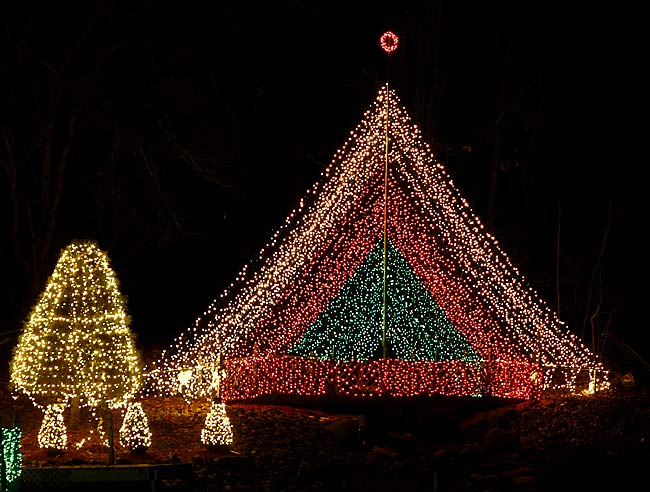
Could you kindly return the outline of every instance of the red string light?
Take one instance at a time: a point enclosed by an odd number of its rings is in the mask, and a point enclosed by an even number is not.
[[[322,360],[288,356],[250,357],[225,361],[226,378],[222,381],[221,396],[224,401],[243,400],[270,395],[339,396],[371,397],[388,395],[399,397],[424,395],[473,396],[487,396],[528,399],[536,397],[540,393],[539,367],[529,363],[516,363],[505,361],[478,361],[466,362],[454,360],[450,361],[409,361],[394,359],[385,359],[366,361],[350,361]]]
[[[387,31],[382,35],[380,39],[380,43],[381,47],[385,52],[390,54],[396,50],[398,45],[398,37],[392,31]]]

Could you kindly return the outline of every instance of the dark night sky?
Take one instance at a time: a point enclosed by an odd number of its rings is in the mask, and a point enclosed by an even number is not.
[[[387,28],[399,34],[402,45],[390,61],[391,82],[477,214],[485,220],[499,104],[503,110],[504,136],[500,159],[498,210],[494,233],[551,305],[555,295],[555,248],[559,199],[561,214],[563,318],[582,324],[586,294],[607,223],[609,203],[612,219],[602,267],[603,311],[611,312],[613,333],[634,345],[645,341],[624,321],[621,259],[623,207],[617,181],[607,174],[601,151],[600,108],[609,104],[602,68],[603,57],[597,13],[579,6],[565,6],[561,15],[544,2],[418,2],[316,1],[228,2],[155,2],[119,1],[48,4],[20,3],[0,17],[0,86],[4,86],[0,122],[12,130],[23,159],[24,207],[37,206],[41,197],[29,187],[41,178],[31,145],[41,123],[56,82],[49,67],[63,66],[67,53],[74,52],[62,76],[64,91],[54,117],[62,136],[80,94],[84,94],[66,173],[59,214],[49,252],[49,274],[66,242],[79,237],[95,238],[112,258],[140,343],[165,345],[195,319],[267,241],[353,129],[385,78],[387,60],[378,47],[378,38]],[[11,254],[8,214],[3,214],[2,264],[3,324],[11,329],[36,299],[25,301],[23,279]],[[439,104],[431,114],[425,104],[436,86],[439,90]],[[0,174],[3,208],[10,204],[6,175]],[[439,53],[438,78],[433,77],[435,52]],[[506,86],[502,99],[498,98],[505,67]],[[7,159],[6,148],[0,147],[0,159]]]

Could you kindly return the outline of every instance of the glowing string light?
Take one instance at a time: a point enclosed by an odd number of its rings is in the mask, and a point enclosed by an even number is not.
[[[7,484],[11,485],[20,477],[22,470],[22,454],[20,450],[21,431],[19,427],[5,428],[0,427],[0,432],[1,444],[0,448],[4,454],[0,458],[4,459],[5,479]]]
[[[207,446],[230,446],[233,442],[233,434],[231,424],[226,412],[225,404],[221,402],[213,402],[209,412],[206,417],[205,423],[201,433],[201,442]]]
[[[121,427],[119,431],[120,436],[119,439],[121,446],[132,451],[143,451],[149,448],[152,442],[152,435],[149,429],[148,420],[140,402],[132,402],[128,404],[126,413]]]
[[[22,330],[11,361],[11,378],[16,391],[27,396],[39,407],[47,406],[45,417],[51,420],[42,427],[44,444],[59,446],[64,438],[58,427],[58,419],[53,412],[58,408],[74,401],[91,409],[100,407],[119,408],[130,402],[143,386],[142,366],[126,312],[124,300],[120,293],[117,279],[106,254],[92,241],[74,241],[63,250],[44,291],[39,298]]]
[[[483,394],[529,398],[551,388],[575,392],[596,374],[595,387],[599,390],[609,385],[603,365],[567,327],[528,284],[461,195],[441,164],[434,159],[428,146],[393,92],[386,88],[379,91],[376,100],[317,182],[253,261],[245,266],[233,282],[150,368],[148,391],[165,394],[177,394],[179,372],[191,369],[197,383],[193,385],[194,395],[207,394],[218,354],[223,354],[225,374],[221,395],[224,401],[264,394],[323,394],[328,391],[326,383],[335,383],[340,391],[350,395]],[[389,323],[391,358],[383,361],[352,359],[372,355],[378,329],[341,314],[335,304],[369,306],[374,304],[363,299],[369,292],[355,287],[354,272],[371,272],[376,247],[383,237],[383,211],[387,211],[389,269],[396,303],[389,308],[404,319],[404,335]],[[386,121],[390,140],[387,189],[390,200],[384,209]],[[437,331],[453,341],[427,345],[425,336]],[[342,336],[342,341],[322,342],[317,334]],[[356,333],[350,323],[367,328],[367,335]],[[417,318],[428,309],[432,319]],[[438,356],[446,350],[455,361]],[[417,350],[410,349],[416,339]]]
[[[383,311],[382,307],[383,248],[381,243],[374,248],[360,267],[344,285],[329,305],[307,329],[298,343],[290,349],[289,354],[310,357],[343,361],[376,359],[385,356],[387,345],[392,358],[407,360],[428,360],[432,361],[451,360],[477,361],[481,359],[461,334],[450,323],[403,258],[389,241],[387,250],[388,262],[387,288],[389,301],[387,308],[389,322],[386,333],[389,344],[384,345],[381,339],[383,335],[376,329],[383,324],[379,318]]]
[[[67,445],[67,434],[64,422],[63,413],[65,407],[61,404],[51,404],[46,407],[45,414],[40,428],[38,434],[38,444],[42,448],[61,451],[66,449]]]
[[[398,45],[398,38],[392,31],[386,31],[380,38],[380,43],[381,47],[385,52],[390,54],[396,50]]]

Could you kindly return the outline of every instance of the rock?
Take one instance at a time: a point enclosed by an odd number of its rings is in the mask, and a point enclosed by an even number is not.
[[[382,458],[387,458],[391,460],[396,459],[400,454],[391,448],[386,446],[382,447],[378,446],[374,446],[368,453],[368,458],[373,461]]]
[[[418,448],[417,440],[413,434],[408,432],[407,433],[389,432],[386,435],[386,439],[390,446],[402,453],[412,453],[417,452]]]
[[[458,426],[459,438],[466,440],[478,440],[489,428],[501,426],[505,425],[514,412],[511,407],[501,407],[479,412],[468,418],[460,422]]]
[[[530,475],[521,475],[513,478],[511,482],[511,492],[533,492],[536,490],[535,485],[535,480],[534,476]]]
[[[480,443],[480,450],[484,453],[498,453],[511,450],[516,446],[516,441],[513,435],[507,431],[498,427],[495,427],[488,430],[482,437]]]
[[[451,450],[447,448],[440,448],[433,453],[432,458],[436,460],[441,460],[446,458],[452,455],[453,454]]]
[[[467,463],[476,462],[479,457],[479,446],[475,444],[469,444],[461,449],[458,456],[463,462]]]
[[[514,479],[518,477],[527,476],[533,477],[534,471],[531,467],[525,466],[521,466],[519,467],[510,469],[502,473],[502,476]]]
[[[608,478],[611,472],[603,467],[604,463],[603,458],[594,447],[586,445],[565,446],[550,452],[543,460],[539,468],[536,483],[538,492],[546,492],[562,490],[587,490],[591,492],[603,490],[609,490]]]
[[[361,439],[361,432],[358,420],[352,417],[347,417],[335,420],[327,425],[325,428],[331,437],[334,444],[340,447],[356,447],[360,445]]]

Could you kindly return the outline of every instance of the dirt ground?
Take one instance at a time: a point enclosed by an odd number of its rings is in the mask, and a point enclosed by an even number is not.
[[[149,398],[142,400],[154,441],[145,453],[133,453],[121,448],[116,436],[115,462],[119,464],[140,463],[191,463],[194,472],[193,491],[239,490],[283,491],[288,490],[360,490],[519,491],[562,490],[562,486],[591,484],[589,490],[601,490],[625,480],[650,479],[647,465],[650,461],[650,401],[644,388],[618,389],[592,397],[558,396],[532,401],[490,401],[483,399],[382,400],[295,405],[284,402],[231,403],[226,406],[235,441],[229,448],[211,449],[201,444],[200,435],[210,404],[206,401],[187,402],[177,398]],[[0,397],[4,425],[14,418],[23,431],[21,445],[24,467],[50,467],[59,465],[108,464],[108,449],[96,435],[97,422],[83,412],[79,429],[68,431],[68,450],[56,455],[38,448],[37,435],[43,414],[24,398],[13,399],[5,389]],[[161,483],[161,490],[180,490],[181,484]],[[119,429],[121,415],[114,414],[115,430]],[[85,438],[89,440],[79,450],[73,445]]]

